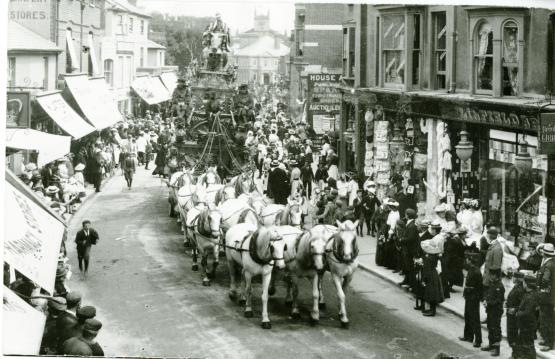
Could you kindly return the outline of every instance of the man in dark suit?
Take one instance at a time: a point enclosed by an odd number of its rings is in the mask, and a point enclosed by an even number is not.
[[[405,210],[406,226],[400,243],[401,247],[402,265],[402,269],[405,276],[401,285],[407,285],[414,289],[415,287],[415,273],[414,260],[417,254],[417,250],[420,244],[420,238],[418,229],[415,222],[416,216],[416,210],[409,208]]]
[[[554,310],[555,300],[552,294],[553,281],[555,277],[555,248],[552,243],[539,244],[537,251],[543,256],[541,267],[537,273],[537,286],[539,294],[539,330],[543,340],[539,343],[541,347],[540,350],[543,352],[553,349],[554,341]]]
[[[271,165],[272,169],[268,177],[268,190],[273,196],[274,200],[276,204],[280,204],[287,205],[287,199],[290,193],[290,186],[289,179],[286,172],[282,169],[278,167],[279,163],[274,160]]]
[[[91,222],[88,220],[84,220],[82,224],[84,228],[77,232],[75,241],[77,245],[77,250],[79,266],[80,270],[84,277],[86,277],[88,271],[89,263],[90,252],[91,246],[96,244],[99,239],[98,233],[91,226]]]

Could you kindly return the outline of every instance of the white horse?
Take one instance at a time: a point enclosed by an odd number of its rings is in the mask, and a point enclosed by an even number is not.
[[[354,222],[348,220],[344,222],[337,221],[337,227],[332,226],[320,225],[315,226],[312,230],[317,231],[323,231],[323,237],[327,238],[325,254],[325,260],[326,270],[330,272],[336,289],[339,302],[339,317],[342,328],[347,329],[349,326],[345,302],[345,291],[352,279],[354,273],[358,267],[358,247],[356,241],[356,229],[358,224],[358,220]]]
[[[233,198],[222,203],[217,207],[222,215],[222,230],[224,234],[234,225],[240,223],[249,223],[255,226],[258,226],[259,222],[257,214],[253,208],[249,206],[247,202],[243,199],[237,198]]]
[[[295,237],[288,236],[284,235],[285,244],[286,250],[284,256],[286,263],[288,273],[286,303],[291,303],[292,311],[291,317],[298,320],[300,316],[297,299],[298,297],[298,284],[299,278],[307,278],[312,283],[313,306],[312,306],[310,322],[314,325],[319,322],[319,310],[324,308],[324,298],[322,293],[320,280],[324,270],[324,259],[326,243],[326,231],[322,231],[320,227],[314,230],[303,232]],[[300,229],[296,228],[300,233]]]
[[[197,256],[200,255],[202,269],[201,273],[203,286],[210,286],[210,281],[215,275],[219,260],[218,256],[220,243],[220,235],[221,215],[219,211],[211,206],[207,206],[199,215],[195,222],[193,240],[193,270],[198,269],[197,260]]]
[[[229,296],[233,301],[237,296],[237,284],[241,267],[244,278],[245,284],[244,294],[245,302],[245,317],[249,318],[253,316],[252,307],[252,277],[262,275],[262,328],[267,329],[271,329],[271,324],[268,316],[267,305],[269,295],[268,291],[274,266],[280,269],[285,269],[284,252],[284,242],[276,227],[261,227],[257,229],[257,226],[249,223],[243,223],[232,226],[225,235],[226,256],[230,275],[230,291]]]
[[[279,204],[269,204],[262,207],[261,212],[260,210],[259,216],[263,226],[277,225],[286,206]]]

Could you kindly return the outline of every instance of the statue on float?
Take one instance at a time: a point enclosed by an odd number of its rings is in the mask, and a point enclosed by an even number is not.
[[[177,82],[177,85],[173,93],[171,102],[172,106],[172,115],[182,120],[186,118],[188,111],[191,99],[191,95],[189,87],[185,79],[180,77]]]
[[[204,66],[207,71],[221,71],[227,64],[227,55],[231,41],[230,40],[230,32],[228,26],[222,21],[220,13],[216,13],[216,20],[207,27],[203,34],[203,50]]]
[[[237,118],[238,124],[244,124],[254,120],[254,100],[252,96],[249,92],[248,85],[246,84],[241,84],[239,87],[238,92],[234,99],[235,111]]]

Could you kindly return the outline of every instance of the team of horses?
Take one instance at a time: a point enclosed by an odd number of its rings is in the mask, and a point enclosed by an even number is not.
[[[214,168],[199,176],[194,176],[192,171],[185,170],[173,174],[168,182],[171,190],[176,192],[177,201],[170,212],[176,213],[184,236],[184,245],[192,249],[192,271],[200,271],[203,286],[209,286],[219,264],[220,253],[225,253],[230,279],[229,298],[244,306],[244,317],[252,317],[252,279],[257,276],[262,276],[262,328],[271,329],[267,306],[269,296],[275,293],[276,273],[283,274],[287,288],[286,303],[291,305],[291,318],[300,319],[298,302],[299,278],[307,278],[312,285],[312,307],[309,321],[313,325],[318,323],[320,310],[325,308],[322,281],[325,272],[329,272],[338,295],[339,307],[339,318],[342,328],[349,328],[349,323],[345,303],[345,292],[358,266],[357,258],[358,254],[356,231],[357,222],[337,222],[337,226],[317,225],[308,230],[303,229],[301,206],[295,202],[290,202],[286,205],[275,204],[258,190],[252,172],[246,171],[223,184]]]

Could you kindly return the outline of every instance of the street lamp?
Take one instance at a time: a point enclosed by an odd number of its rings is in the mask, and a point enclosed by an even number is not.
[[[456,153],[459,159],[463,162],[464,162],[471,158],[473,151],[473,146],[472,142],[468,141],[468,137],[469,133],[464,129],[462,130],[461,130],[459,134],[461,139],[460,138],[459,144],[455,145],[456,151]]]
[[[520,173],[526,173],[532,169],[533,160],[528,151],[528,144],[524,136],[523,140],[517,144],[517,153],[514,159],[514,164],[517,169]]]

